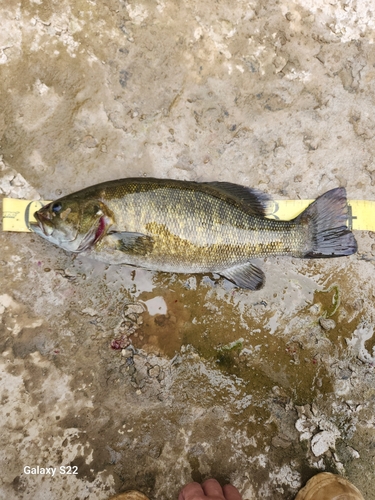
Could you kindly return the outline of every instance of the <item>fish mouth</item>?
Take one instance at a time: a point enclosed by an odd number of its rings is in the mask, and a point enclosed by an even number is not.
[[[50,221],[48,214],[44,215],[40,210],[34,213],[35,222],[33,221],[29,223],[29,229],[33,231],[42,237],[54,243],[59,246],[62,246],[73,242],[77,239],[77,234],[70,239],[65,236],[59,235],[54,233],[56,229]]]
[[[34,217],[36,220],[36,222],[30,222],[30,229],[34,231],[35,232],[43,232],[44,236],[49,237],[47,236],[51,236],[53,229],[52,227],[48,225],[48,221],[49,219],[43,215],[40,211],[38,211],[34,213]]]
[[[42,230],[42,228],[40,226],[39,222],[35,221],[30,221],[28,224],[29,229],[33,231],[33,232],[37,232],[38,230]]]

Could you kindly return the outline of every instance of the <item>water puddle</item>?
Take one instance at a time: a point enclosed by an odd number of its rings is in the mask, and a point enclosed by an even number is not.
[[[156,352],[171,358],[181,351],[182,346],[191,345],[199,355],[228,376],[235,375],[250,384],[252,393],[267,393],[276,385],[283,387],[292,398],[303,401],[312,399],[319,392],[330,392],[332,388],[325,364],[316,355],[316,349],[290,341],[293,332],[287,331],[291,319],[282,307],[276,311],[268,304],[276,299],[266,291],[266,300],[260,300],[259,292],[253,294],[230,287],[226,289],[219,283],[214,285],[197,276],[197,286],[191,286],[191,277],[187,280],[180,276],[167,283],[164,276],[155,275],[154,280],[155,288],[151,291],[143,291],[136,299],[146,305],[147,309],[143,314],[143,324],[132,341],[135,347],[151,352]],[[304,311],[307,326],[311,323],[310,314],[306,305],[306,297],[300,299],[300,311]],[[310,307],[315,298],[312,294],[312,302],[308,303]]]
[[[119,348],[129,342],[148,353],[154,353],[171,359],[186,346],[191,346],[201,358],[225,375],[238,377],[248,384],[252,394],[258,393],[260,398],[271,391],[274,386],[282,387],[286,394],[302,404],[311,401],[319,394],[327,394],[333,391],[330,372],[330,356],[334,357],[343,352],[358,322],[358,307],[342,294],[346,284],[339,281],[324,288],[319,287],[314,279],[290,270],[290,262],[286,260],[266,261],[261,264],[268,278],[265,287],[257,293],[239,289],[217,276],[181,275],[158,273],[122,266],[110,266],[83,259],[75,262],[76,271],[87,275],[86,285],[90,287],[105,282],[98,289],[100,305],[107,314],[107,326],[113,325],[113,338],[120,338]],[[139,313],[124,315],[124,306],[129,303],[142,305]]]

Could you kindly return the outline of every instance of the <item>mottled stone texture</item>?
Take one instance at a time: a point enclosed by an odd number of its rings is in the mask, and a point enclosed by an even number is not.
[[[357,233],[359,253],[348,258],[326,261],[270,260],[259,262],[269,280],[260,292],[241,291],[216,278],[168,275],[99,264],[73,257],[29,234],[0,234],[1,454],[0,497],[10,499],[106,499],[112,493],[138,488],[153,500],[173,500],[184,483],[211,477],[235,483],[246,499],[292,499],[300,486],[319,469],[343,473],[359,487],[367,500],[374,500],[374,411],[375,391],[373,323],[374,319],[374,234]],[[152,176],[196,180],[232,181],[261,189],[278,198],[313,198],[338,185],[345,186],[350,199],[374,199],[375,99],[375,25],[372,1],[330,2],[326,0],[277,1],[63,0],[8,0],[0,3],[0,195],[50,199],[101,181],[130,176]],[[54,474],[25,474],[24,467],[57,468]]]

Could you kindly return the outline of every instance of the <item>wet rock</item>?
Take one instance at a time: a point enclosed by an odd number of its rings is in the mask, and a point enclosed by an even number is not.
[[[281,448],[288,448],[291,444],[291,442],[287,437],[282,435],[278,435],[278,436],[273,437],[271,442],[274,447]]]
[[[162,447],[160,446],[154,446],[150,448],[149,453],[150,456],[155,459],[159,458],[159,455],[160,457],[162,451]]]
[[[347,446],[346,449],[347,451],[353,459],[356,459],[360,458],[360,455],[358,451],[353,448],[349,446]]]
[[[138,316],[136,313],[131,313],[127,314],[127,319],[128,319],[133,322],[137,322]]]
[[[160,372],[160,366],[156,365],[151,368],[149,368],[148,373],[151,378],[157,378],[159,376]]]
[[[241,291],[212,277],[173,276],[117,266],[84,263],[32,236],[0,233],[2,289],[20,303],[18,311],[0,300],[2,361],[2,421],[7,429],[2,467],[3,494],[39,498],[47,486],[41,477],[25,478],[20,468],[19,449],[23,449],[23,464],[81,460],[77,480],[55,476],[49,496],[56,497],[64,489],[65,498],[104,497],[127,488],[139,489],[152,498],[177,498],[180,485],[194,474],[207,475],[214,470],[240,484],[244,498],[293,498],[302,479],[294,472],[312,464],[324,468],[326,455],[305,457],[312,438],[315,451],[322,452],[322,432],[333,433],[328,422],[340,423],[343,449],[349,439],[361,455],[359,462],[366,499],[373,495],[373,434],[374,343],[371,319],[374,315],[373,262],[353,257],[326,260],[270,259],[260,263],[268,278],[261,292]],[[27,182],[48,199],[100,182],[121,177],[146,176],[212,181],[231,181],[290,198],[310,199],[337,185],[347,186],[351,198],[372,199],[371,183],[375,184],[374,125],[370,106],[374,99],[373,35],[373,20],[366,6],[323,2],[323,9],[314,9],[305,2],[263,2],[260,9],[245,2],[212,2],[198,3],[156,2],[40,2],[4,2],[0,10],[3,30],[0,57],[5,76],[1,85],[0,137],[2,154],[28,181],[0,167],[0,192],[12,197],[34,198]],[[215,345],[229,346],[240,337],[244,338],[240,368],[235,348],[232,363],[212,366]],[[153,338],[161,357],[132,356],[123,340],[140,330],[137,343],[142,354]],[[339,320],[333,315],[332,294],[316,293],[317,284],[333,282],[342,288]],[[317,321],[325,312],[340,325],[340,338],[325,339],[326,329]],[[203,442],[221,454],[199,454],[199,463],[186,457],[189,448]],[[129,382],[137,370],[147,383],[137,397]],[[89,277],[85,282],[73,273],[42,272],[57,267],[86,271]],[[366,240],[357,232],[361,255],[369,254],[375,233]],[[333,368],[332,359],[363,359],[353,364],[352,377],[343,364]],[[339,449],[338,457],[349,473],[355,453],[344,455]],[[291,401],[316,402],[294,414]],[[124,336],[117,352],[107,348],[110,340]],[[177,306],[161,302],[172,289]],[[181,342],[194,346],[173,358]],[[156,294],[160,300],[154,307],[141,305]],[[90,339],[86,324],[100,318]],[[366,330],[357,326],[361,315],[371,322]],[[27,325],[33,313],[44,325]],[[293,447],[292,464],[285,468],[285,457]],[[50,349],[49,338],[62,354],[57,358]],[[338,393],[336,381],[345,382],[345,392]],[[140,447],[143,435],[150,434],[150,442]],[[294,443],[297,433],[309,442]],[[107,384],[106,366],[114,369]],[[87,413],[83,424],[75,415]],[[29,308],[23,320],[21,306]],[[161,353],[168,344],[168,359]],[[167,447],[159,457],[161,442]],[[165,388],[158,382],[165,374]],[[250,437],[256,436],[257,451]],[[364,409],[355,411],[359,401]]]
[[[124,358],[129,359],[127,358],[131,358],[133,357],[133,353],[132,350],[128,349],[122,349],[121,353]]]
[[[313,433],[316,428],[316,424],[313,423],[306,418],[306,416],[302,416],[301,418],[296,421],[295,426],[296,430],[301,433],[300,434],[300,441],[306,440],[310,439]]]
[[[122,457],[121,453],[117,452],[114,450],[109,446],[106,447],[110,455],[110,462],[111,464],[115,464],[120,461]]]
[[[299,417],[306,416],[307,418],[311,418],[312,417],[312,413],[310,405],[307,404],[307,405],[300,406],[296,405],[295,407],[297,411],[297,413]]]
[[[14,169],[10,168],[3,161],[1,156],[0,158],[0,172],[2,172],[0,183],[0,194],[8,197],[15,198],[21,198],[39,200],[40,196],[38,192],[31,186],[21,174],[16,172]]]
[[[145,307],[140,303],[129,303],[131,304],[126,304],[124,307],[124,316],[128,316],[127,315],[132,313],[135,314],[140,314],[144,312],[145,311]]]
[[[67,269],[56,269],[56,273],[61,275],[61,276],[65,278],[69,281],[74,281],[78,279],[76,278],[84,277],[84,275],[78,272],[73,269],[65,268]]]
[[[89,135],[88,135],[83,138],[82,143],[85,147],[90,148],[95,148],[98,144],[98,142],[93,136]]]
[[[319,323],[323,330],[328,331],[333,329],[336,327],[336,323],[333,319],[321,318],[319,319]]]
[[[343,368],[339,370],[338,373],[339,378],[343,380],[347,380],[351,378],[352,374],[352,370],[351,370],[348,368]]]
[[[336,440],[341,434],[336,432],[330,431],[322,431],[317,434],[312,438],[311,443],[311,450],[316,457],[318,457],[324,454],[330,449],[335,449],[335,444]]]
[[[149,500],[149,498],[144,495],[144,494],[134,490],[130,490],[132,491],[128,491],[125,493],[121,493],[113,497],[112,496],[113,500]]]
[[[91,316],[95,316],[98,315],[98,312],[94,309],[90,307],[88,307],[84,309],[83,308],[82,313],[87,314]]]
[[[136,370],[135,366],[133,365],[131,365],[126,367],[126,370],[130,376],[133,376],[135,374]]]

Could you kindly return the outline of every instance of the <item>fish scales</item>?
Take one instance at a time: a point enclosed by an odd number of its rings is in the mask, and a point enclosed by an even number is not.
[[[47,205],[35,213],[36,223],[32,227],[40,236],[69,251],[88,254],[95,258],[111,264],[126,264],[155,270],[171,272],[216,272],[228,278],[238,286],[255,290],[263,285],[264,273],[250,262],[253,258],[275,255],[290,255],[298,257],[333,257],[350,255],[358,249],[355,238],[346,226],[348,211],[345,188],[336,188],[322,195],[293,221],[272,220],[265,217],[270,200],[264,193],[231,183],[200,183],[171,180],[143,178],[131,178],[99,184],[61,198]]]

